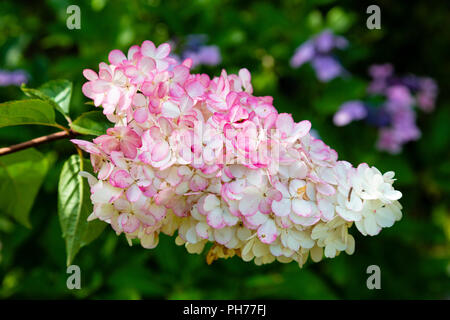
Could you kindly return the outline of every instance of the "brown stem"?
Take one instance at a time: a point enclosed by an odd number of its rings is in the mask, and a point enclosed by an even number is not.
[[[34,147],[47,142],[63,139],[75,137],[80,134],[74,131],[70,130],[68,131],[62,131],[58,132],[45,136],[40,137],[21,143],[14,145],[8,147],[0,148],[0,156],[8,154],[22,150],[30,147]]]

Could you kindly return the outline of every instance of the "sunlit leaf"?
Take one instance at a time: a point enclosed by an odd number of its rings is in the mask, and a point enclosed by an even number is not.
[[[90,199],[90,194],[89,187],[86,180],[79,175],[81,168],[80,156],[76,155],[72,155],[65,163],[61,172],[58,189],[58,213],[63,234],[66,243],[67,261],[67,265],[70,265],[74,258],[81,248],[97,238],[105,227],[105,223],[97,220],[88,222],[87,219],[93,209]],[[89,171],[92,170],[89,161],[83,159],[83,170]]]
[[[72,92],[72,82],[65,80],[52,80],[42,85],[42,86],[37,89],[21,87],[22,91],[27,95],[33,98],[38,98],[42,100],[47,101],[53,105],[56,109],[65,115],[69,114],[70,103]]]

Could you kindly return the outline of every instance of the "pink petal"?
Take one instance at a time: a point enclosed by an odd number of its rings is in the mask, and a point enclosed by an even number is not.
[[[138,148],[142,146],[142,142],[140,136],[133,130],[129,128],[126,128],[125,133],[123,138],[125,142],[131,144],[134,146]]]
[[[283,138],[289,137],[290,134],[293,129],[294,123],[294,122],[291,115],[286,113],[283,113],[279,114],[276,121],[276,125],[277,129],[281,132]]]
[[[146,108],[140,108],[136,109],[133,115],[133,116],[136,121],[137,122],[142,124],[143,123],[147,121],[149,114],[149,113]]]
[[[160,45],[156,51],[156,53],[155,57],[158,59],[162,59],[168,56],[170,52],[171,49],[169,44],[168,43],[164,43]]]
[[[83,72],[84,77],[88,80],[93,81],[98,79],[98,77],[97,73],[90,69],[84,69]]]
[[[152,204],[149,209],[151,213],[155,218],[155,219],[159,221],[163,219],[165,217],[166,213],[166,208],[163,206],[159,206],[155,204]]]
[[[133,181],[130,174],[127,171],[123,170],[118,170],[114,172],[110,176],[109,180],[112,186],[120,188],[126,188],[130,186]]]
[[[258,233],[258,237],[260,241],[264,243],[269,244],[275,241],[277,237],[278,232],[275,223],[272,219],[268,219],[264,224],[259,227],[257,233]]]
[[[140,221],[133,215],[126,214],[122,214],[119,216],[119,220],[124,232],[127,233],[132,233],[135,231],[136,231],[140,224]]]
[[[204,223],[205,222],[201,222],[196,225],[195,229],[198,236],[203,239],[207,239],[209,238],[209,234],[208,231],[209,227],[208,224]]]
[[[152,160],[157,162],[162,160],[166,158],[169,152],[169,146],[167,142],[165,141],[159,141],[152,149],[151,154],[151,158]]]
[[[297,138],[300,138],[305,136],[309,132],[311,128],[311,124],[310,121],[306,120],[305,120],[295,125],[294,134]]]
[[[141,59],[138,64],[138,67],[142,73],[147,74],[148,74],[156,68],[156,64],[154,59],[147,57],[145,57]]]
[[[122,64],[123,61],[127,59],[126,58],[125,54],[121,51],[116,49],[117,50],[112,50],[109,54],[108,59],[111,64],[114,65],[118,66],[118,65]]]
[[[218,229],[223,227],[224,225],[224,223],[222,215],[223,212],[222,211],[220,208],[216,208],[208,213],[207,217],[207,221],[208,225],[214,228]]]
[[[185,87],[190,97],[195,98],[203,95],[205,91],[205,89],[199,81],[191,81]]]
[[[141,190],[139,188],[136,184],[133,184],[126,192],[126,196],[129,202],[136,202],[142,194]]]
[[[122,141],[120,144],[120,148],[126,158],[133,159],[135,158],[137,154],[137,150],[135,146],[134,145],[130,143],[126,143],[126,141]]]
[[[141,50],[142,54],[148,57],[154,57],[156,49],[155,46],[152,41],[147,40],[142,43]]]

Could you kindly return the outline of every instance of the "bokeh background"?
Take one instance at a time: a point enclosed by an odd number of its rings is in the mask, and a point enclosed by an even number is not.
[[[216,66],[199,66],[194,71],[217,76],[222,68],[234,73],[244,66],[252,72],[255,95],[274,95],[274,105],[282,112],[292,113],[295,120],[309,119],[324,141],[338,151],[340,158],[354,163],[369,162],[384,171],[395,170],[398,180],[394,185],[403,192],[404,219],[375,237],[363,237],[356,231],[356,252],[351,256],[343,255],[298,269],[296,264],[273,264],[259,267],[236,258],[216,261],[208,267],[204,255],[190,255],[171,238],[162,235],[157,249],[147,250],[137,246],[129,247],[123,235],[118,238],[110,228],[105,229],[100,238],[81,250],[74,263],[80,266],[82,273],[82,289],[70,291],[66,286],[65,248],[57,215],[57,183],[62,164],[75,149],[67,140],[40,146],[39,150],[52,159],[52,165],[30,213],[32,228],[26,228],[0,212],[0,298],[51,298],[128,299],[151,298],[176,299],[241,299],[264,298],[289,299],[446,299],[450,297],[450,102],[448,83],[450,72],[450,5],[443,1],[378,1],[288,0],[276,1],[198,0],[191,1],[133,0],[93,0],[77,1],[50,0],[46,1],[0,1],[0,70],[24,70],[29,74],[28,87],[37,87],[50,79],[68,79],[74,82],[71,111],[73,117],[92,108],[81,93],[83,68],[97,69],[99,61],[106,61],[108,52],[116,48],[124,50],[147,39],[159,44],[170,40],[182,45],[190,34],[207,34],[207,43],[218,46],[223,60]],[[393,155],[375,149],[377,131],[363,122],[357,122],[345,127],[335,127],[331,118],[342,102],[364,97],[369,80],[367,71],[370,64],[391,62],[399,74],[411,73],[434,78],[440,87],[434,113],[417,113],[417,123],[422,132],[421,140],[406,144],[401,154]],[[339,60],[352,76],[324,83],[318,81],[309,64],[294,70],[289,63],[296,47],[325,28],[349,39],[350,47],[337,53]],[[29,126],[0,128],[0,148],[52,132],[52,129]],[[382,30],[368,30],[366,9],[372,3],[381,7]],[[66,26],[67,6],[78,4],[81,10],[81,30],[69,30]],[[381,290],[368,290],[366,268],[374,264],[381,267]],[[2,86],[0,90],[0,102],[24,98],[18,86]]]

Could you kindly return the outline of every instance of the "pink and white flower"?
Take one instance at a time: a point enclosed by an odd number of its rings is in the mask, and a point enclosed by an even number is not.
[[[71,141],[90,154],[95,176],[83,172],[90,186],[93,211],[88,220],[98,219],[110,224],[117,234],[125,233],[127,241],[138,238],[145,249],[157,247],[160,232],[172,236],[177,231],[176,243],[185,246],[189,253],[200,253],[208,242],[213,242],[212,255],[228,257],[238,253],[244,261],[253,260],[257,265],[279,261],[285,263],[295,260],[301,267],[309,257],[318,262],[323,256],[333,258],[343,251],[352,255],[356,243],[348,231],[352,224],[364,235],[375,235],[401,218],[400,192],[393,189],[394,172],[382,173],[364,163],[355,168],[350,163],[338,160],[337,152],[310,134],[311,124],[308,120],[295,122],[291,114],[278,112],[273,105],[273,97],[254,97],[250,72],[242,68],[238,74],[228,74],[224,69],[219,77],[189,73],[192,63],[189,59],[179,63],[169,56],[170,46],[164,43],[157,47],[150,41],[144,41],[141,46],[132,46],[126,55],[118,50],[113,50],[108,57],[110,64],[100,63],[98,73],[87,69],[83,74],[89,81],[83,85],[83,93],[101,107],[114,126],[91,142],[75,139]]]

